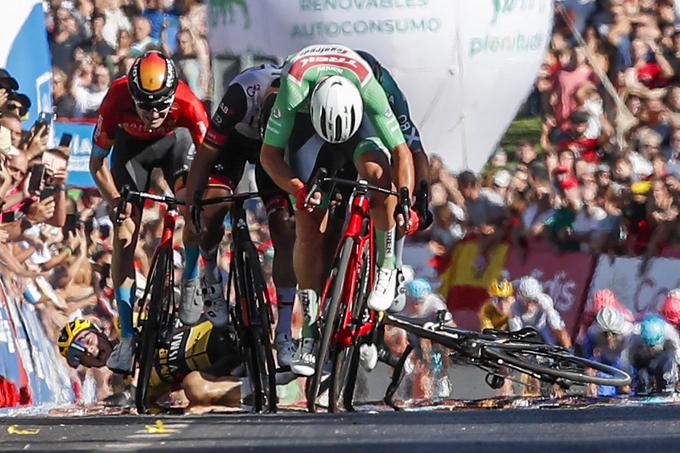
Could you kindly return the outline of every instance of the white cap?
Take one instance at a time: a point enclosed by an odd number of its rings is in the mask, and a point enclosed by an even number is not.
[[[493,178],[493,182],[497,187],[505,188],[509,186],[511,181],[512,176],[509,171],[502,169],[495,173]]]

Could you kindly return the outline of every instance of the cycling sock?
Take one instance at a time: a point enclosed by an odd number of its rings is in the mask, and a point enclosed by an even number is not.
[[[309,289],[299,290],[298,295],[302,306],[304,317],[302,332],[302,338],[318,338],[317,317],[318,319],[318,296],[315,290]]]
[[[121,287],[114,290],[115,297],[118,305],[118,310],[121,333],[121,337],[135,337],[135,331],[133,325],[133,319],[132,296],[133,293],[132,288],[126,287]]]
[[[380,268],[393,269],[395,268],[395,242],[396,228],[392,227],[389,231],[383,231],[376,228],[375,231],[375,236],[378,252],[378,265]]]
[[[198,264],[198,260],[200,252],[198,247],[194,245],[185,244],[185,263],[184,268],[182,274],[182,279],[189,280],[197,278],[199,273]]]
[[[395,248],[396,266],[397,268],[401,269],[403,265],[403,253],[405,240],[406,236],[405,235],[397,239]]]
[[[200,255],[205,259],[204,268],[204,274],[208,283],[212,284],[220,282],[220,276],[219,269],[217,263],[217,253],[219,246],[207,251],[200,247]]]
[[[291,321],[293,308],[296,292],[296,288],[277,288],[277,295],[278,320],[276,328],[276,333],[291,333]]]

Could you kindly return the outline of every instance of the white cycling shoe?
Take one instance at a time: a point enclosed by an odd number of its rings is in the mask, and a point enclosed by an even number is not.
[[[375,284],[373,289],[368,299],[367,304],[369,308],[375,311],[385,311],[391,306],[395,296],[397,281],[397,269],[380,268],[377,273]]]
[[[368,371],[372,371],[377,364],[378,360],[378,350],[374,344],[362,344],[360,347],[359,363],[362,367]]]
[[[290,333],[277,333],[274,342],[277,353],[277,362],[279,367],[290,366],[296,351],[295,345],[291,336]]]
[[[290,367],[292,372],[300,376],[306,376],[308,377],[314,375],[315,371],[316,353],[316,340],[312,338],[302,338],[291,362]]]
[[[114,348],[106,363],[107,367],[116,373],[123,374],[129,374],[132,370],[132,363],[136,347],[136,337],[121,337],[120,341]]]
[[[204,312],[208,320],[216,327],[220,328],[227,325],[229,316],[228,304],[224,297],[221,279],[218,283],[209,284],[204,277],[203,282],[203,296]]]

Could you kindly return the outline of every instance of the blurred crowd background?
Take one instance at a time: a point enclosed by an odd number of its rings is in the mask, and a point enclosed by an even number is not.
[[[641,273],[647,260],[680,240],[680,11],[673,0],[605,0],[588,2],[575,13],[556,3],[554,32],[534,88],[520,114],[540,119],[540,134],[529,135],[493,153],[485,169],[479,175],[466,171],[453,174],[430,149],[431,202],[435,220],[431,228],[412,239],[427,245],[436,257],[446,257],[464,237],[479,237],[483,244],[478,267],[485,267],[485,252],[503,240],[525,250],[532,239],[546,241],[558,252],[576,250],[596,254],[643,256]],[[6,284],[12,285],[39,309],[47,334],[55,340],[59,330],[73,316],[92,316],[113,337],[116,308],[112,296],[110,272],[112,226],[107,208],[95,188],[64,188],[67,173],[57,164],[68,157],[68,146],[48,148],[49,127],[36,118],[26,118],[29,102],[8,72],[0,71],[0,198],[3,207],[0,228],[0,260]],[[209,109],[213,100],[211,58],[207,40],[207,2],[203,0],[48,0],[46,20],[53,65],[53,97],[57,119],[93,119],[111,81],[125,74],[136,57],[149,48],[161,49],[174,59],[182,77]],[[144,288],[144,276],[161,231],[162,213],[157,206],[149,204],[137,252],[138,288]],[[262,249],[265,268],[269,270],[272,253],[263,209],[258,203],[250,208],[251,232]],[[95,374],[102,397],[109,392],[109,372],[96,369]],[[46,172],[38,187],[30,187],[32,171],[42,162]],[[168,189],[159,174],[152,184],[157,193]],[[182,269],[181,242],[176,243],[176,268]],[[223,265],[228,261],[229,231],[224,239]]]

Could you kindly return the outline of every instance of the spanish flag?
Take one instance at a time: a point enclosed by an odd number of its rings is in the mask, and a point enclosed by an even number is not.
[[[498,244],[487,252],[486,258],[479,256],[479,245],[476,239],[462,240],[453,250],[450,262],[441,277],[440,292],[446,299],[449,310],[453,313],[455,321],[459,327],[474,330],[479,330],[478,312],[488,296],[487,289],[492,281],[498,278],[505,265],[510,245],[506,243]]]

